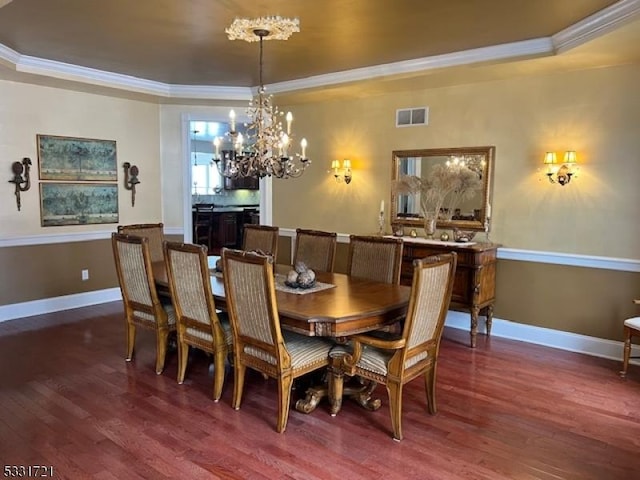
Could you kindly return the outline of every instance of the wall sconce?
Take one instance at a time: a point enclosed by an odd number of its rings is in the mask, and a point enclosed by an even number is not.
[[[349,159],[344,159],[342,163],[342,169],[339,160],[333,160],[331,166],[336,182],[341,182],[343,179],[346,184],[350,183],[352,179],[351,163]]]
[[[21,162],[17,161],[12,164],[13,179],[8,181],[15,184],[15,193],[18,212],[21,208],[21,202],[20,193],[30,189],[30,167],[32,164],[30,158],[25,157]]]
[[[135,205],[135,201],[136,185],[141,183],[138,178],[139,170],[137,166],[133,165],[126,161],[123,165],[124,171],[124,175],[125,189],[132,192],[132,207],[136,206]]]
[[[566,151],[564,154],[564,161],[562,165],[558,167],[556,153],[554,152],[546,152],[543,163],[548,166],[546,174],[551,184],[552,183],[557,183],[563,186],[571,181],[572,176],[574,176],[576,172],[577,157],[575,151]]]

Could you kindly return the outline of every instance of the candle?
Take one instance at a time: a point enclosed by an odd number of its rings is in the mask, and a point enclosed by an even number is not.
[[[487,218],[491,218],[491,204],[488,204],[487,207]]]
[[[287,134],[283,134],[281,139],[283,150],[283,156],[286,157],[288,156],[288,150],[289,142],[289,138]]]
[[[384,200],[382,200],[380,206],[380,213],[383,214],[384,212]]]
[[[230,130],[231,132],[235,132],[235,128],[236,124],[235,125],[236,114],[234,110],[232,110],[229,112],[230,124]]]
[[[220,141],[219,137],[217,137],[213,140],[213,144],[215,148],[215,155],[217,159],[219,155],[219,151]]]
[[[303,138],[300,143],[302,152],[301,157],[302,159],[306,158],[306,154],[307,140],[304,138]]]
[[[286,116],[287,128],[287,134],[291,135],[291,126],[293,118],[292,113],[290,112],[288,112]]]

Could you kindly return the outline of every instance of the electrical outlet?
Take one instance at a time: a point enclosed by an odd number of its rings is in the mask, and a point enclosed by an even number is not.
[[[89,271],[88,269],[84,269],[81,271],[81,275],[82,281],[86,281],[89,280]]]

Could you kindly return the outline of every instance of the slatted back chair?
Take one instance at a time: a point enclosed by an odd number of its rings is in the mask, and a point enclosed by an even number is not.
[[[164,260],[163,253],[164,229],[163,223],[150,223],[146,224],[118,225],[118,233],[143,237],[148,238],[151,257],[152,262]]]
[[[334,232],[329,232],[314,230],[308,230],[297,228],[296,233],[295,251],[293,261],[294,265],[299,261],[303,262],[310,268],[317,271],[333,272],[335,254],[337,241],[337,234]]]
[[[452,253],[415,260],[412,288],[407,314],[401,336],[395,339],[377,337],[368,335],[359,335],[351,338],[353,351],[352,355],[344,358],[344,372],[348,375],[356,375],[372,381],[386,385],[389,401],[393,438],[398,441],[403,438],[401,423],[403,385],[419,376],[424,376],[427,396],[428,411],[432,414],[437,412],[435,392],[437,359],[443,328],[450,302],[457,259],[456,252]],[[342,381],[339,375],[332,374],[330,382]],[[337,388],[334,382],[331,388]],[[342,389],[340,384],[338,391]]]
[[[635,357],[631,357],[631,345],[632,337],[636,336],[640,336],[640,316],[639,316],[629,318],[624,321],[624,335],[623,366],[619,374],[623,377],[626,376],[630,359]],[[640,305],[640,298],[633,301],[636,305]]]
[[[401,238],[394,238],[350,235],[350,240],[347,267],[347,273],[351,276],[392,284],[399,284],[400,279],[403,243]]]
[[[212,293],[207,258],[207,250],[205,246],[172,242],[164,242],[166,269],[172,301],[176,312],[178,349],[178,371],[177,380],[179,384],[183,383],[187,367],[189,348],[194,347],[212,354],[214,359],[214,377],[213,398],[215,402],[219,401],[222,392],[225,370],[225,359],[231,350],[232,334],[226,315],[217,313]]]
[[[126,342],[127,348],[126,361],[132,361],[137,326],[156,331],[156,361],[155,370],[157,374],[162,373],[165,362],[169,332],[175,331],[176,325],[175,311],[171,305],[161,303],[156,288],[152,270],[152,263],[148,237],[112,233],[112,244],[117,274],[123,299],[127,329]]]
[[[207,246],[208,250],[212,247],[213,223],[214,204],[197,204],[194,206],[193,223],[193,243]]]
[[[244,385],[245,370],[249,367],[277,380],[279,404],[276,430],[283,433],[287,424],[293,379],[317,369],[325,368],[328,364],[328,354],[333,344],[325,339],[300,335],[295,333],[281,330],[276,301],[272,259],[267,256],[259,255],[249,252],[227,249],[222,252],[226,301],[234,338],[234,385],[233,406],[236,410],[240,408]]]
[[[279,230],[277,226],[258,225],[248,224],[244,226],[244,230],[242,249],[246,251],[262,251],[263,253],[271,255],[275,261],[277,257]]]

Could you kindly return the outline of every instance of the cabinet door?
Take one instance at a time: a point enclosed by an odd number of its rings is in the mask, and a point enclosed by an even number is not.
[[[237,247],[237,213],[224,213],[220,215],[218,229],[219,233],[218,237],[220,240],[221,246],[228,247]]]
[[[259,190],[259,181],[257,178],[249,177],[234,179],[229,178],[225,178],[224,185],[225,190],[237,190],[242,189],[255,190]]]

